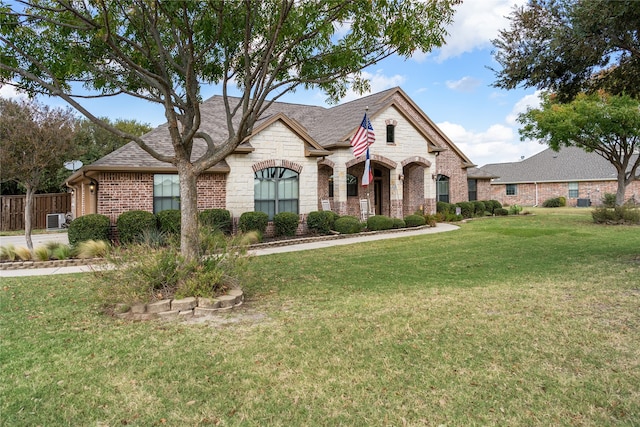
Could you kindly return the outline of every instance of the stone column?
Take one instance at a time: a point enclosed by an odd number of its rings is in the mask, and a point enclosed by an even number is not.
[[[340,215],[347,215],[347,201],[346,166],[344,162],[341,158],[340,160],[336,161],[333,171],[334,192],[333,195],[333,211]]]

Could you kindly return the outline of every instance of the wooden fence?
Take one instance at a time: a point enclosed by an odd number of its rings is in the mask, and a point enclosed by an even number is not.
[[[46,229],[46,214],[63,213],[71,212],[71,193],[57,193],[55,194],[38,194],[34,196],[32,220],[32,225],[33,229]],[[22,195],[12,196],[0,196],[0,231],[21,230],[25,229],[24,211],[26,200],[26,196]]]

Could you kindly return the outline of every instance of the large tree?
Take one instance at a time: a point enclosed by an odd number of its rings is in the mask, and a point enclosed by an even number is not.
[[[531,109],[519,116],[519,122],[524,125],[520,131],[523,138],[539,139],[557,151],[564,146],[575,146],[599,155],[608,161],[616,168],[617,176],[616,205],[623,205],[626,187],[635,179],[640,179],[640,102],[627,95],[610,95],[602,91],[589,95],[582,93],[569,103],[560,103],[558,97],[544,93],[541,108]]]
[[[18,101],[0,99],[0,181],[10,180],[17,182],[26,189],[25,218],[25,235],[27,246],[33,252],[33,245],[31,236],[32,228],[32,217],[34,194],[42,185],[45,172],[55,166],[61,165],[73,148],[74,126],[76,119],[71,109],[54,109],[36,102],[24,100]]]
[[[612,94],[626,94],[636,97],[640,95],[640,0],[530,0],[525,6],[515,7],[510,17],[510,28],[500,31],[499,36],[492,44],[497,48],[493,56],[502,69],[495,70],[496,76],[495,86],[508,89],[524,86],[553,91],[563,101],[569,101],[582,92],[594,92],[602,88]]]
[[[250,134],[255,122],[274,100],[297,89],[322,88],[334,102],[344,95],[348,87],[361,91],[368,87],[361,77],[361,70],[391,55],[409,56],[416,50],[428,51],[444,42],[445,26],[452,20],[453,8],[460,0],[238,0],[234,1],[120,0],[41,0],[4,2],[0,0],[0,80],[33,93],[44,93],[62,98],[95,123],[119,136],[131,139],[154,158],[176,166],[180,181],[182,225],[181,252],[190,260],[197,255],[197,206],[196,179],[203,172],[225,158]],[[109,96],[124,94],[161,104],[164,108],[174,153],[158,153],[141,138],[104,123],[83,106],[82,96]],[[200,101],[202,84],[220,84],[226,108],[227,138],[214,141],[211,136],[201,131]],[[202,157],[192,158],[193,145],[196,140],[205,141],[207,149]],[[229,90],[236,87],[240,95],[236,98],[229,97]]]

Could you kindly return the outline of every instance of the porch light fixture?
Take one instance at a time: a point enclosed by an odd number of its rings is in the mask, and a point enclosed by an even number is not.
[[[399,174],[398,178],[401,182],[402,181],[404,180],[404,176],[403,174]]]
[[[97,182],[96,182],[93,180],[91,180],[89,184],[90,193],[93,194],[97,186]]]

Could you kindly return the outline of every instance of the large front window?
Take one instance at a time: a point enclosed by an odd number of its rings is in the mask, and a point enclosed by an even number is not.
[[[277,213],[284,212],[289,212],[298,213],[298,206],[299,188],[298,173],[292,170],[280,167],[272,167],[255,172],[254,177],[254,210],[268,213],[270,221]]]
[[[178,175],[160,174],[154,175],[153,198],[154,214],[165,210],[176,209],[180,209],[180,194],[179,179]]]

